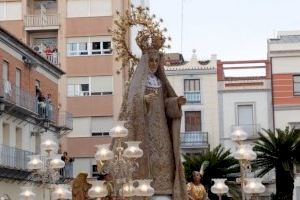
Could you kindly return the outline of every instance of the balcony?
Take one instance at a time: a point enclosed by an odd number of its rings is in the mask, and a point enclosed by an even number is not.
[[[36,114],[36,102],[35,97],[28,92],[23,90],[10,82],[11,81],[0,79],[0,102],[4,104],[6,108],[10,108],[14,110],[11,111],[15,111],[28,114]]]
[[[201,148],[199,149],[205,148],[209,148],[208,137],[208,132],[194,131],[192,132],[187,132],[181,133],[181,148]]]
[[[30,173],[27,169],[27,163],[30,159],[29,156],[34,154],[31,152],[27,151],[8,146],[6,145],[0,144],[0,177],[2,178],[6,178],[18,180],[27,180]]]
[[[260,124],[242,124],[238,125],[232,125],[232,133],[236,128],[237,127],[241,127],[246,133],[247,131],[248,137],[249,140],[255,139],[258,139],[259,137],[258,133],[261,129],[261,128]]]
[[[201,103],[201,96],[200,91],[186,91],[185,90],[184,95],[187,101],[187,103]]]
[[[72,113],[66,112],[61,112],[63,111],[59,112],[58,126],[63,130],[72,130],[73,128],[73,117]]]
[[[50,48],[48,47],[47,49],[47,45],[42,43],[37,43],[39,44],[32,45],[32,49],[37,52],[43,57],[47,59],[48,61],[57,66],[59,65],[59,55],[57,51],[56,44],[55,45],[54,47]],[[57,44],[57,40],[55,40],[55,44],[56,42]]]
[[[55,30],[59,29],[60,24],[59,19],[59,15],[57,14],[38,14],[36,15],[26,15],[24,19],[25,29],[26,30],[30,31],[31,30]]]

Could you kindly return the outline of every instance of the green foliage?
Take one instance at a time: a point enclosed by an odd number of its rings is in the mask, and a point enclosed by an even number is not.
[[[281,200],[283,199],[292,200],[294,184],[294,168],[295,164],[299,163],[300,159],[300,132],[294,129],[289,129],[288,126],[285,130],[277,129],[275,133],[270,130],[264,130],[264,132],[259,134],[260,138],[258,140],[255,144],[254,149],[257,154],[257,159],[253,161],[254,168],[257,169],[258,176],[262,176],[264,175],[273,169],[275,169],[276,179],[276,199]]]
[[[190,156],[184,155],[185,160],[184,164],[186,177],[188,182],[192,182],[192,171],[200,171],[201,165],[206,161],[210,162],[206,168],[205,168],[203,177],[201,182],[209,193],[210,200],[217,199],[217,196],[211,193],[210,189],[213,184],[212,178],[226,178],[228,179],[227,183],[230,187],[230,192],[234,197],[239,195],[238,189],[239,190],[238,186],[234,183],[235,179],[239,176],[239,168],[238,161],[234,159],[231,155],[230,151],[219,145],[211,151],[208,152],[201,156]]]

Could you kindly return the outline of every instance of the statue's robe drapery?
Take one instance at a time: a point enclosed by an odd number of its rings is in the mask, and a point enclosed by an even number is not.
[[[120,120],[126,121],[125,125],[129,131],[129,140],[142,141],[141,146],[144,152],[143,158],[138,159],[140,167],[134,175],[134,178],[145,179],[149,178],[154,180],[153,186],[155,190],[155,194],[172,195],[172,199],[177,200],[188,200],[184,172],[180,157],[180,125],[182,113],[181,108],[178,104],[177,97],[166,76],[162,64],[158,67],[156,75],[161,82],[161,87],[155,100],[149,104],[145,103],[144,96],[147,92],[146,80],[149,73],[148,64],[148,54],[144,54],[141,59],[137,67],[130,83],[126,101],[123,103],[120,115]]]

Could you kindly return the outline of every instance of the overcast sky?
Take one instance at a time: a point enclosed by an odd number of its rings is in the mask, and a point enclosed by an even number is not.
[[[182,50],[185,60],[189,60],[192,53],[192,49],[196,49],[198,58],[202,59],[209,58],[211,54],[217,54],[218,59],[227,60],[252,59],[265,59],[267,54],[267,39],[275,37],[277,31],[286,30],[300,30],[300,0],[155,0],[150,0],[150,5],[151,13],[155,14],[159,17],[164,19],[164,25],[168,30],[168,35],[172,37],[171,48],[168,52],[181,52],[181,31],[182,1],[183,1],[183,31]]]

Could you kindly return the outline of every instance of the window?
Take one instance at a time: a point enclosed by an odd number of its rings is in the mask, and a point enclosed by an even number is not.
[[[200,85],[200,80],[198,79],[185,79],[184,82],[184,93],[187,100],[187,103],[199,103],[201,102]]]
[[[111,43],[111,37],[109,36],[97,36],[93,37],[89,37],[73,38],[69,38],[68,41],[68,55],[71,56],[75,56],[94,55],[102,55],[106,54],[107,55],[112,54]]]
[[[68,96],[89,96],[90,93],[89,88],[89,84],[69,84],[68,87]]]
[[[9,63],[7,61],[3,61],[2,68],[2,79],[4,80],[8,80],[8,79],[9,75],[8,77],[9,69]]]
[[[67,3],[67,17],[82,17],[101,16],[111,16],[112,14],[112,0],[68,0]]]
[[[91,54],[111,54],[112,52],[111,47],[111,43],[110,41],[106,41],[102,42],[98,41],[99,42],[92,42],[92,47]]]
[[[76,77],[68,78],[68,96],[88,96],[92,95],[93,96],[112,95],[113,93],[113,83],[112,76],[96,76],[94,77]]]
[[[201,111],[186,111],[185,114],[185,130],[186,132],[197,131],[201,131]]]
[[[252,104],[240,104],[242,105],[237,105],[237,124],[235,125],[241,126],[250,136],[254,134],[255,134],[256,126],[254,120],[254,111],[253,109],[254,105]]]
[[[293,86],[294,90],[294,95],[296,96],[300,95],[300,75],[294,75],[293,78],[294,88]]]
[[[92,136],[108,136],[109,134],[109,132],[92,132]]]
[[[3,20],[21,20],[22,18],[22,6],[21,2],[0,2],[0,21]]]
[[[184,91],[200,91],[200,80],[198,79],[185,79],[184,82]]]
[[[86,42],[81,42],[77,43],[69,43],[69,55],[73,56],[84,55],[88,55],[88,43]]]
[[[99,175],[99,174],[98,170],[97,165],[92,165],[92,177],[98,177]]]

